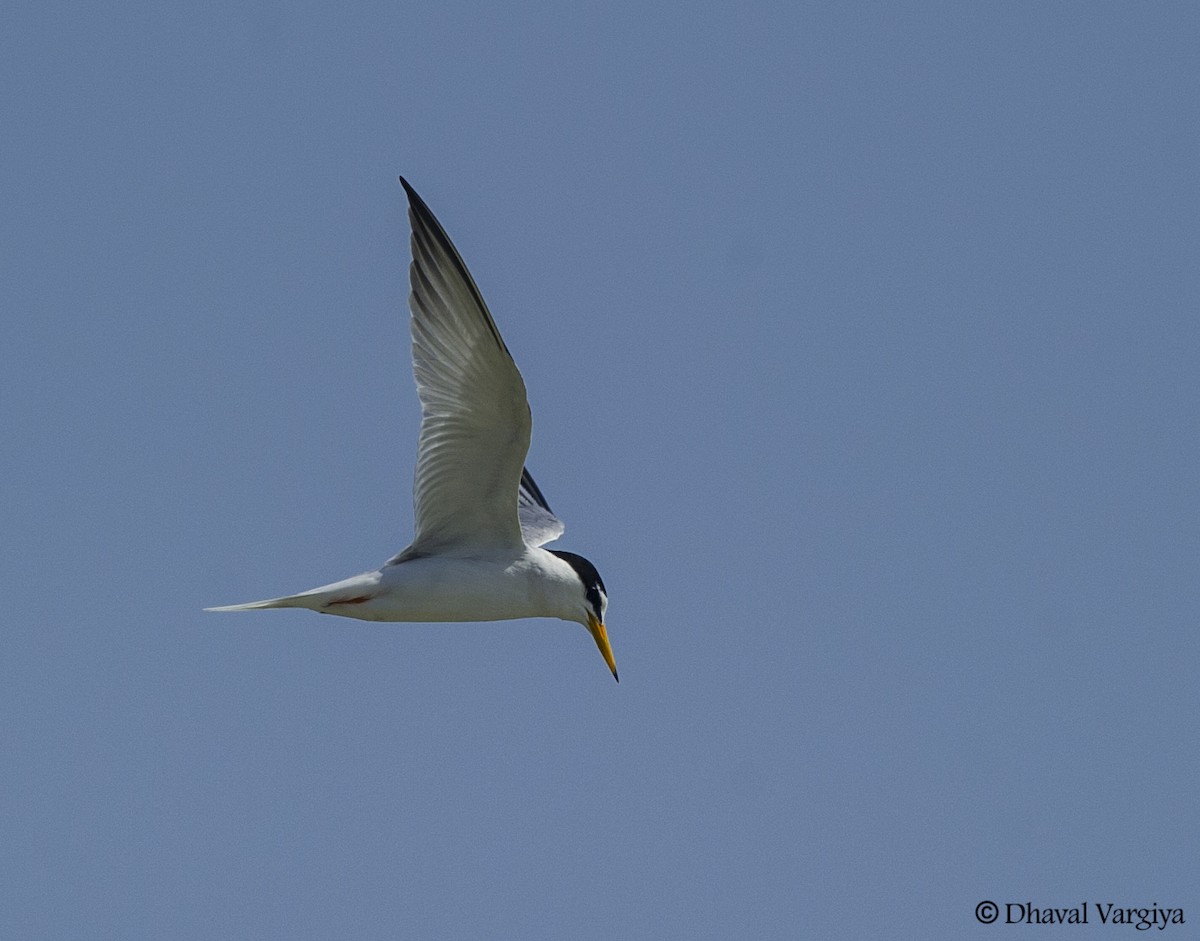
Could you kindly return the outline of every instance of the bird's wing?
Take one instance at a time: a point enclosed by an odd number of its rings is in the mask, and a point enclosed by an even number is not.
[[[527,470],[523,470],[517,497],[518,514],[523,537],[527,545],[536,547],[555,540],[561,536],[565,529],[563,522],[555,516],[534,480]]]
[[[410,307],[414,374],[423,412],[414,480],[415,536],[404,556],[486,549],[520,549],[523,544],[517,509],[517,492],[530,439],[531,421],[524,382],[466,266],[440,224],[417,193],[401,178],[409,199],[412,250]]]

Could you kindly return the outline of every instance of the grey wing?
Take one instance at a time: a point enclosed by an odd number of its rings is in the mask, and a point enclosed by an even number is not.
[[[415,537],[403,555],[476,550],[480,548],[518,549],[523,543],[517,510],[517,492],[532,429],[524,382],[468,270],[446,233],[418,194],[401,178],[409,199],[413,259],[410,268],[414,376],[423,412],[414,480]]]
[[[527,469],[522,471],[517,502],[519,519],[523,537],[526,544],[536,547],[552,541],[560,537],[565,530],[565,525],[554,514]]]

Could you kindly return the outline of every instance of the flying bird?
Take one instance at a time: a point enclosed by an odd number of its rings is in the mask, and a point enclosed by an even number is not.
[[[604,584],[594,565],[578,554],[541,548],[565,531],[524,464],[531,439],[531,418],[524,381],[467,267],[437,219],[404,177],[399,178],[408,196],[411,230],[410,298],[413,368],[422,414],[414,479],[414,536],[411,544],[378,569],[286,597],[206,609],[225,612],[294,607],[371,621],[461,622],[550,617],[582,624],[589,631],[615,679],[619,679],[604,620],[608,601]]]

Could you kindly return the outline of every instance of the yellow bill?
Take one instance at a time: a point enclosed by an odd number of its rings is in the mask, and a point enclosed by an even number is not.
[[[595,616],[588,613],[588,628],[613,675],[615,680],[619,683],[619,678],[607,632],[604,624],[595,618]]]

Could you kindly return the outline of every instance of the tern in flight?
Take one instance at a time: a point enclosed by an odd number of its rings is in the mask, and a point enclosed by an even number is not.
[[[375,621],[462,622],[548,617],[581,623],[588,629],[615,679],[617,671],[605,625],[607,594],[598,571],[586,558],[570,552],[542,549],[565,531],[524,464],[531,438],[531,418],[524,382],[469,271],[437,219],[403,176],[401,180],[408,197],[411,229],[410,305],[414,374],[422,411],[414,484],[415,535],[410,545],[378,569],[287,597],[207,609],[211,611],[243,611],[276,608],[305,608],[322,613]]]

